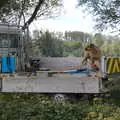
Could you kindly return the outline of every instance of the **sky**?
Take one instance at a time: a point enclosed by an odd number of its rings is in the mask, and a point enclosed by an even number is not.
[[[31,24],[30,29],[32,31],[37,29],[38,30],[47,30],[56,32],[57,31],[63,32],[66,31],[81,31],[83,32],[95,34],[98,31],[95,31],[94,27],[95,23],[96,22],[92,20],[92,15],[89,15],[81,10],[80,8],[76,8],[77,2],[77,0],[63,0],[64,4],[64,11],[65,13],[54,19],[47,19],[43,20],[35,21]]]

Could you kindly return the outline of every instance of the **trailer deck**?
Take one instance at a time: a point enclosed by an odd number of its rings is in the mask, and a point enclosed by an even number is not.
[[[10,77],[1,79],[1,92],[13,92],[20,93],[24,92],[37,93],[100,93],[101,83],[99,78],[93,76],[89,77],[87,75],[83,74],[55,74],[51,77],[48,77],[44,72],[38,76],[33,76],[29,77],[25,76],[20,76],[16,75],[15,77]]]

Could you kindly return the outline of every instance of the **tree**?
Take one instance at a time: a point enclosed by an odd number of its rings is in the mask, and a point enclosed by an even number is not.
[[[62,56],[63,52],[63,45],[62,40],[60,40],[55,36],[53,35],[55,34],[53,34],[48,31],[47,31],[43,33],[42,32],[38,39],[34,42],[34,48],[37,48],[35,50],[38,52],[36,53],[42,56],[49,57],[47,56],[54,57]]]
[[[102,34],[98,33],[96,33],[93,38],[93,42],[100,47],[104,44],[105,38]]]
[[[63,36],[65,36],[65,40],[74,40],[87,42],[91,41],[91,35],[90,34],[78,31],[65,31],[65,35]]]
[[[0,4],[0,8],[4,6],[9,0],[3,0],[5,1],[1,1]]]
[[[33,33],[33,39],[39,39],[40,34],[39,30],[34,30]]]
[[[93,14],[96,18],[97,23],[96,27],[102,30],[106,28],[107,29],[109,27],[113,28],[111,29],[116,28],[118,32],[120,29],[119,27],[120,23],[120,1],[118,0],[79,0],[79,4],[77,5],[81,6],[85,5],[88,11],[93,13]]]
[[[73,40],[69,41],[65,40],[64,42],[63,40],[64,50],[63,56],[77,56],[77,57],[82,55],[82,43],[84,42],[80,41],[77,41]]]
[[[6,22],[11,23],[11,22],[17,24],[17,25],[21,23],[23,25],[23,29],[24,29],[33,22],[33,20],[37,19],[38,18],[44,19],[45,18],[49,18],[57,16],[60,12],[62,4],[62,1],[60,0],[5,0],[8,2],[3,2],[5,3],[1,4],[0,13],[0,19],[2,22]]]

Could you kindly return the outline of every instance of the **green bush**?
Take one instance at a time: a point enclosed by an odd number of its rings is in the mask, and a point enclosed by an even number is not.
[[[52,101],[49,97],[43,95],[35,94],[0,94],[0,120],[109,120],[107,119],[119,120],[116,118],[120,118],[120,108],[117,106],[113,104],[112,105],[108,103],[101,103],[101,102],[96,104],[96,103],[91,104],[87,101],[82,101],[74,102],[69,101],[59,102]]]

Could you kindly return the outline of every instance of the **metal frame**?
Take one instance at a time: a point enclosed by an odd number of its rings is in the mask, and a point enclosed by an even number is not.
[[[17,71],[21,71],[22,70],[23,72],[24,68],[24,41],[23,43],[24,39],[23,41],[22,29],[20,27],[22,26],[18,26],[9,24],[0,23],[0,33],[2,34],[6,34],[7,36],[8,43],[8,47],[6,48],[7,52],[6,50],[7,56],[9,56],[13,50],[14,51],[16,52],[15,58],[16,56]],[[17,48],[10,48],[10,40],[9,42],[10,38],[10,35],[13,34],[17,35],[18,44]],[[1,49],[3,52],[2,56],[3,55],[6,54],[4,52],[5,48],[4,50],[3,46]]]

